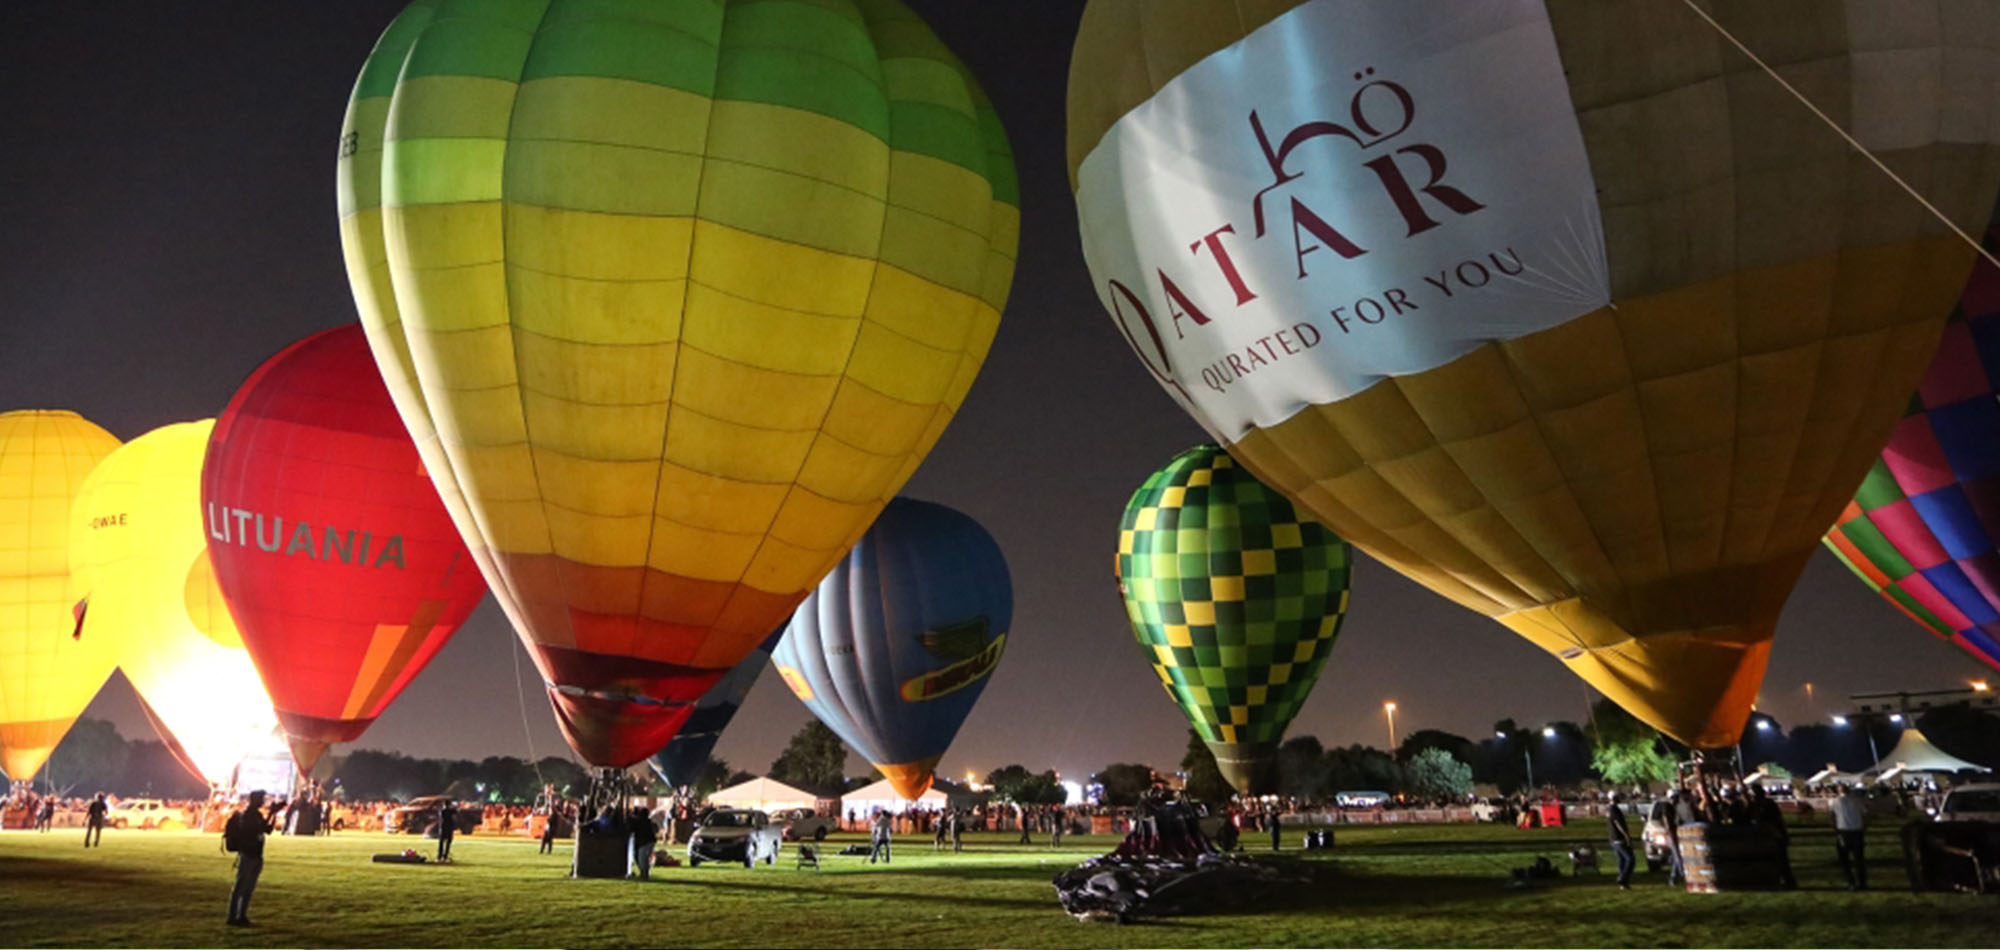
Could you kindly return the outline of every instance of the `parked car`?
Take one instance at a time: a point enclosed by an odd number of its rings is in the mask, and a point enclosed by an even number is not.
[[[136,798],[122,801],[108,812],[106,820],[111,827],[121,829],[131,827],[146,829],[185,829],[189,822],[188,815],[183,809],[153,798]]]
[[[1643,855],[1648,871],[1655,871],[1672,863],[1673,842],[1665,819],[1665,810],[1656,806],[1665,805],[1667,809],[1672,807],[1671,803],[1661,801],[1645,807],[1643,813],[1647,816],[1642,828],[1642,838]]]
[[[1972,784],[1950,789],[1940,807],[1937,818],[1942,821],[2000,822],[2000,784]]]
[[[782,844],[782,831],[764,811],[725,809],[711,812],[695,830],[688,843],[688,864],[695,867],[706,861],[740,861],[748,868],[761,858],[768,864],[774,864]]]
[[[441,803],[451,798],[444,795],[420,796],[403,805],[389,811],[385,818],[383,831],[391,833],[420,834],[429,837],[437,837],[436,825]],[[457,817],[457,834],[471,834],[481,820],[481,809],[461,804]]]
[[[771,818],[781,827],[783,840],[798,841],[809,839],[822,842],[830,832],[837,829],[837,821],[831,817],[818,815],[814,809],[798,808],[780,812]]]

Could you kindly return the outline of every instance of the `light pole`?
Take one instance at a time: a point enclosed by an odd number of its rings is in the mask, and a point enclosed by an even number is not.
[[[1387,701],[1383,705],[1387,721],[1389,738],[1389,751],[1393,757],[1397,747],[1394,720],[1394,715],[1398,705],[1393,701]]]
[[[1864,721],[1862,729],[1868,741],[1871,754],[1872,762],[1880,762],[1880,755],[1871,729],[1868,729]],[[1849,726],[1849,717],[1837,715],[1832,718],[1834,726],[1844,728]]]

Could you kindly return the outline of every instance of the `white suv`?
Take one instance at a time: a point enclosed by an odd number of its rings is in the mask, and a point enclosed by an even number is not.
[[[131,827],[146,829],[185,829],[188,825],[188,816],[182,808],[168,804],[158,799],[139,798],[123,800],[107,814],[107,822],[111,827],[121,829]]]
[[[811,840],[823,842],[830,831],[838,830],[836,820],[830,817],[820,816],[812,809],[789,809],[774,815],[773,819],[782,826],[784,840],[794,841]]]
[[[1938,810],[1938,821],[2000,822],[2000,784],[1972,784],[1951,789]]]

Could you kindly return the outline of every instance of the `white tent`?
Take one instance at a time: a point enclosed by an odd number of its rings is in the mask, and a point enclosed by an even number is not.
[[[885,779],[844,795],[842,799],[842,808],[851,811],[858,817],[872,815],[878,808],[894,814],[900,814],[912,808],[941,810],[948,806],[948,796],[934,784],[915,800],[902,799],[889,780]]]
[[[1816,773],[1806,780],[1807,786],[1817,786],[1823,784],[1853,785],[1861,784],[1863,778],[1857,773],[1848,773],[1840,771],[1830,763],[1826,768]]]
[[[1896,746],[1862,774],[1878,781],[1890,780],[1899,775],[1912,772],[1925,772],[1992,771],[1985,767],[1954,757],[1937,748],[1917,728],[1906,728]]]
[[[768,778],[758,778],[719,790],[708,797],[709,802],[718,807],[752,809],[767,811],[815,807],[817,795]]]

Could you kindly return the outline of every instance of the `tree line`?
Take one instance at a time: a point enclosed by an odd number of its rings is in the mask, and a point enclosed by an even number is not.
[[[1688,752],[1604,699],[1593,705],[1589,723],[1553,722],[1536,729],[1504,718],[1480,741],[1432,728],[1413,732],[1392,752],[1360,744],[1330,748],[1311,735],[1294,736],[1279,745],[1273,779],[1276,793],[1301,801],[1327,800],[1340,791],[1376,790],[1432,798],[1464,796],[1482,783],[1509,795],[1533,785],[1573,786],[1589,778],[1620,784],[1667,781]],[[349,800],[403,800],[427,794],[451,794],[468,800],[532,803],[546,783],[573,797],[584,791],[591,773],[573,760],[550,755],[536,761],[496,755],[479,760],[418,758],[392,752],[361,749],[333,756],[330,785]],[[200,798],[207,790],[158,739],[125,739],[109,721],[82,717],[56,748],[42,777],[67,794]],[[1860,771],[1895,745],[1903,727],[1880,717],[1856,718],[1845,726],[1814,723],[1786,729],[1769,715],[1754,713],[1740,745],[1746,770],[1768,763],[1803,778],[1831,764],[1845,771]],[[881,779],[881,773],[847,776],[848,747],[833,730],[812,719],[791,739],[765,774],[828,799]],[[2000,716],[1963,705],[1928,709],[1913,722],[1943,751],[1982,765],[2000,765]],[[1010,763],[984,777],[996,799],[1023,804],[1065,804],[1066,794],[1056,772]],[[1226,802],[1233,793],[1204,744],[1192,730],[1179,767],[1191,796],[1209,802]],[[1109,805],[1133,805],[1154,781],[1154,766],[1125,761],[1105,766],[1090,777]],[[711,755],[693,785],[698,796],[757,777]],[[654,779],[651,791],[663,795],[669,790]]]

